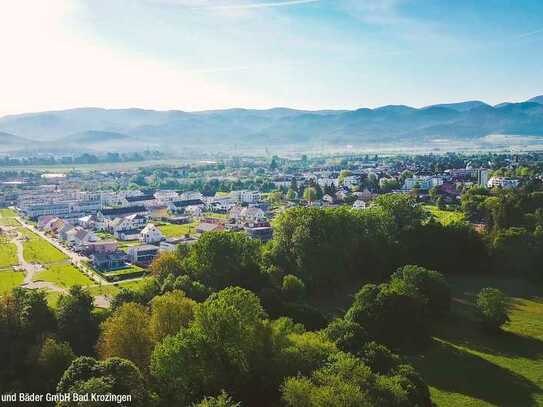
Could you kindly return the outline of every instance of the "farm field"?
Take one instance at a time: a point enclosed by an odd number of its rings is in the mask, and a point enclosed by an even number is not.
[[[41,280],[50,282],[60,287],[68,289],[75,285],[87,286],[95,283],[71,264],[53,264],[48,266],[47,266],[45,270],[40,272],[36,275],[35,280]]]
[[[29,238],[23,244],[23,255],[26,261],[32,263],[37,263],[45,265],[51,263],[63,261],[69,258],[63,253],[44,239],[25,228],[20,228],[20,232]]]
[[[177,237],[182,236],[186,234],[194,233],[195,229],[199,222],[194,222],[192,223],[179,225],[175,224],[165,224],[157,226],[165,237]]]
[[[453,315],[434,328],[432,345],[426,353],[411,360],[430,387],[433,400],[439,406],[543,406],[543,298],[541,289],[517,280],[488,277],[457,277],[449,279],[453,290]],[[510,296],[511,300],[510,322],[505,325],[502,332],[495,336],[485,334],[475,320],[473,305],[475,296],[480,289],[485,287],[494,287],[500,289]]]
[[[437,220],[444,225],[449,224],[453,222],[464,221],[464,214],[458,211],[439,210],[436,206],[430,205],[423,205],[424,209],[434,215]]]
[[[9,292],[14,288],[22,284],[24,279],[24,272],[9,271],[5,271],[0,271],[0,295],[3,295]]]

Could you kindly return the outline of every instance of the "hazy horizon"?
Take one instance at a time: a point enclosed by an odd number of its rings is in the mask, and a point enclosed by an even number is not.
[[[197,111],[231,108],[266,108],[283,107],[306,110],[372,108],[385,105],[407,105],[415,107],[479,99],[491,105],[503,102],[520,102],[543,93],[543,84],[540,80],[543,56],[538,50],[543,39],[543,3],[538,0],[459,2],[408,0],[140,0],[130,2],[115,2],[100,0],[52,0],[45,2],[22,0],[4,4],[0,16],[0,42],[4,63],[0,69],[0,86],[5,97],[0,101],[0,115],[57,110],[86,107]]]

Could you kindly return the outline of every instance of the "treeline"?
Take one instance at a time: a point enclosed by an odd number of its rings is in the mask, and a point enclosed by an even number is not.
[[[486,230],[484,240],[489,252],[489,266],[493,272],[508,275],[521,275],[539,279],[543,277],[541,271],[543,264],[543,194],[540,181],[537,179],[519,190],[489,190],[485,188],[476,187],[469,190],[462,196],[461,206],[464,213],[469,220],[482,223]]]
[[[102,155],[97,155],[88,153],[84,153],[76,156],[40,156],[18,157],[5,156],[0,158],[0,165],[5,166],[38,165],[58,165],[81,164],[109,163],[122,162],[140,161],[164,158],[163,154],[157,151],[143,151],[145,152],[121,153],[109,153]]]
[[[451,295],[445,276],[454,273],[494,272],[497,252],[490,245],[492,233],[479,233],[468,223],[439,224],[407,194],[380,195],[369,210],[298,208],[287,210],[274,220],[275,238],[263,245],[240,233],[222,232],[204,234],[196,243],[159,256],[151,266],[152,277],[136,290],[123,289],[113,298],[111,310],[93,311],[91,296],[77,286],[60,298],[56,312],[48,308],[44,292],[19,289],[1,299],[0,306],[0,354],[4,363],[0,367],[0,391],[128,393],[134,397],[131,405],[152,406],[297,406],[432,406],[428,387],[414,369],[399,355],[422,351],[430,341],[431,324],[449,314]],[[500,293],[488,289],[478,297],[478,305],[488,327],[496,328],[507,319]],[[352,293],[358,286],[359,290],[345,312],[324,313],[320,305],[332,299]],[[74,405],[63,401],[62,406]]]

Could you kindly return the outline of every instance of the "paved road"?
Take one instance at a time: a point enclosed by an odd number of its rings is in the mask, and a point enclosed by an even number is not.
[[[88,287],[115,285],[121,283],[121,282],[110,282],[98,274],[92,271],[86,266],[85,262],[88,262],[90,259],[77,253],[61,244],[59,241],[49,236],[32,225],[27,223],[21,217],[15,217],[20,224],[47,241],[69,257],[72,263],[77,267],[86,275],[98,284]],[[95,306],[105,308],[109,307],[110,303],[110,298],[107,296],[99,295],[95,297]],[[122,284],[139,281],[144,278],[144,276],[131,279],[127,279],[122,281]],[[57,288],[54,291],[64,290],[62,288],[58,287],[51,283],[47,283]],[[20,243],[22,249],[22,243]]]

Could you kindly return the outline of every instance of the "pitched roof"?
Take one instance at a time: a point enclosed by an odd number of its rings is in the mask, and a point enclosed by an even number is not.
[[[141,213],[146,212],[146,208],[142,206],[135,206],[131,207],[127,207],[115,208],[103,209],[99,212],[101,212],[103,216],[119,216],[132,214],[137,213]]]
[[[127,202],[137,202],[150,201],[155,199],[154,195],[148,194],[147,195],[133,196],[129,196],[125,198]]]
[[[188,199],[190,200],[185,200],[175,201],[172,203],[175,207],[180,208],[182,208],[193,205],[202,205],[205,203],[200,199]]]

